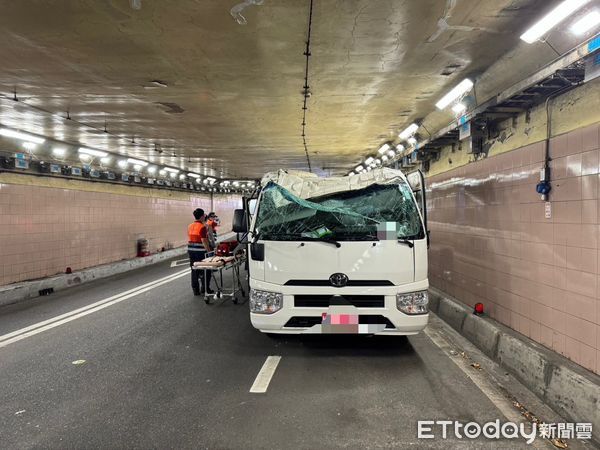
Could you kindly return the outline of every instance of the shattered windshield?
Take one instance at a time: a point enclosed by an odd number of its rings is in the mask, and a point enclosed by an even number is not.
[[[399,183],[383,185],[375,184],[359,190],[339,192],[334,194],[306,199],[299,198],[284,188],[272,182],[264,188],[255,227],[255,231],[262,240],[283,240],[320,239],[329,238],[339,240],[415,239],[424,238],[421,220],[409,186],[402,179]]]

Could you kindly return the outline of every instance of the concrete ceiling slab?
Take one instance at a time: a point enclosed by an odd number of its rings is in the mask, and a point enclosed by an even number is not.
[[[307,163],[301,136],[302,108],[305,61],[304,53],[309,0],[264,0],[263,4],[247,6],[242,12],[248,24],[240,26],[228,11],[242,1],[182,0],[175,2],[141,0],[139,10],[128,0],[66,0],[47,2],[21,0],[0,5],[0,93],[0,120],[2,124],[66,141],[109,150],[220,177],[260,177],[265,171],[281,168],[307,169]],[[517,38],[524,29],[555,2],[539,0],[314,0],[307,129],[308,153],[316,173],[342,174],[413,120],[430,115],[439,96],[466,76],[478,77],[509,53],[512,57],[498,73],[499,83],[491,76],[487,82],[495,88],[515,81],[556,56],[548,47],[534,53]],[[451,116],[440,114],[428,126],[446,125]]]

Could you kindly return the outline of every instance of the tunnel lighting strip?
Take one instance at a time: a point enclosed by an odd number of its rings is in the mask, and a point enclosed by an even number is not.
[[[452,111],[457,114],[460,114],[466,110],[466,105],[462,103],[457,103],[452,107]]]
[[[52,150],[52,154],[57,157],[60,158],[64,157],[66,154],[66,149],[63,147],[54,147]]]
[[[412,136],[417,131],[419,127],[416,123],[413,123],[410,125],[400,133],[399,133],[398,137],[402,140],[406,140]]]
[[[79,154],[92,155],[90,156],[104,157],[108,156],[108,152],[91,149],[82,147],[81,146],[78,150]]]
[[[131,164],[140,166],[144,167],[148,165],[149,163],[145,161],[140,160],[131,158],[129,158],[128,157],[127,162]]]
[[[593,10],[577,21],[569,28],[571,32],[576,35],[581,35],[583,34],[592,28],[600,24],[600,12],[597,10]]]
[[[310,5],[308,23],[308,28],[306,44],[306,48],[304,54],[306,58],[305,69],[305,74],[303,90],[304,94],[303,107],[302,134],[301,134],[309,171],[312,172],[311,163],[306,138],[306,122],[307,102],[310,95],[310,87],[308,82],[309,78],[309,59],[311,55],[310,48],[310,43],[312,27],[313,0],[310,0]]]
[[[29,142],[37,144],[41,144],[45,142],[45,139],[35,136],[6,128],[0,128],[0,135],[4,136],[23,140]]]
[[[438,101],[435,106],[440,110],[445,109],[449,104],[458,99],[465,94],[471,90],[474,84],[473,81],[468,78],[466,78],[463,80]]]
[[[379,149],[378,152],[379,154],[383,154],[387,152],[390,148],[390,145],[388,143],[384,143]]]
[[[565,0],[547,14],[524,33],[519,38],[530,44],[538,40],[558,24],[567,18],[591,0]]]

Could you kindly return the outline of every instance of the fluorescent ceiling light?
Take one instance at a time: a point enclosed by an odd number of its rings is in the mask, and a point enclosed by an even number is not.
[[[466,93],[470,91],[474,83],[469,79],[467,78],[462,81],[437,102],[435,106],[441,110],[445,109],[448,105]]]
[[[574,23],[570,28],[571,32],[576,35],[581,35],[588,31],[592,28],[600,23],[600,12],[597,10],[593,10]]]
[[[23,140],[31,142],[37,144],[42,144],[46,139],[42,138],[28,134],[5,128],[0,128],[0,135],[4,136]]]
[[[355,168],[356,172],[360,172],[364,170],[364,167],[361,165],[359,165]]]
[[[188,173],[187,176],[195,178],[200,178],[200,175],[195,173]]]
[[[21,146],[27,150],[32,151],[36,149],[37,145],[36,143],[30,142],[23,142]]]
[[[62,147],[54,147],[52,150],[52,154],[57,157],[64,157],[66,154],[66,149]]]
[[[369,157],[363,162],[367,165],[371,165],[369,164],[373,163],[374,159],[373,157]]]
[[[379,148],[378,153],[380,154],[384,154],[390,147],[391,146],[387,143],[385,143]]]
[[[78,153],[94,156],[101,157],[105,157],[109,154],[106,152],[82,147],[78,149]]]
[[[123,169],[127,167],[128,163],[126,160],[119,160],[117,164],[119,165],[117,166]]]
[[[216,179],[211,177],[207,177],[208,182],[212,185],[213,184],[216,182]]]
[[[457,114],[459,114],[466,110],[466,105],[465,105],[462,103],[457,103],[452,107],[452,111]]]
[[[109,164],[111,160],[111,158],[107,156],[108,157],[104,157],[100,159],[100,162],[103,164]]]
[[[540,20],[537,22],[523,34],[519,37],[524,41],[531,44],[539,39],[554,27],[590,1],[591,0],[564,0]]]
[[[134,164],[134,169],[137,173],[138,172],[144,167],[138,164],[137,164],[135,166]]]
[[[178,169],[174,169],[169,167],[166,167],[162,169],[164,170],[171,173],[175,173],[175,174],[179,172],[179,170]]]
[[[148,165],[149,163],[145,161],[135,159],[131,158],[128,158],[127,161],[128,163],[141,166],[144,167]]]
[[[416,123],[412,123],[398,135],[400,139],[405,140],[412,136],[417,131],[419,127]]]

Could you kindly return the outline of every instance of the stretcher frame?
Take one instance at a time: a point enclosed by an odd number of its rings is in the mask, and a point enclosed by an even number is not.
[[[203,286],[204,290],[203,297],[206,304],[210,304],[211,297],[216,298],[230,297],[233,303],[237,305],[238,301],[236,296],[237,292],[241,293],[244,298],[245,292],[241,279],[240,270],[241,265],[245,263],[246,259],[246,255],[242,253],[234,259],[219,266],[205,265],[192,265],[192,270],[204,270],[204,280],[206,280],[207,272],[211,271],[216,284],[217,290],[213,295],[207,292],[209,284],[204,281]],[[228,270],[232,270],[232,286],[230,290],[224,289],[223,272]],[[214,256],[214,252],[208,252],[205,259]],[[218,272],[218,277],[215,276],[215,272]]]

